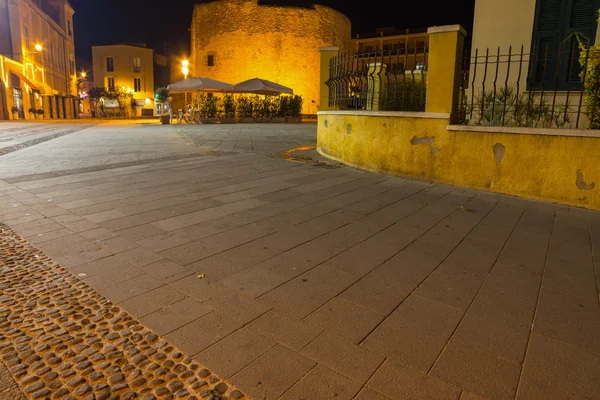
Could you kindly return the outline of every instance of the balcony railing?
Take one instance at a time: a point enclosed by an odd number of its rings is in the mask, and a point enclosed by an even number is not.
[[[426,96],[426,79],[428,56],[428,47],[403,49],[407,51],[388,50],[365,53],[344,53],[333,58],[330,63],[330,72],[329,79],[326,83],[329,89],[328,105],[346,109],[382,110],[391,111],[424,111]]]

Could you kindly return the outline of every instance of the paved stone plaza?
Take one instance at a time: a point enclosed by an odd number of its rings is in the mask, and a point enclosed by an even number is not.
[[[360,399],[552,399],[597,398],[600,390],[600,213],[459,188],[288,160],[280,152],[315,143],[315,125],[197,125],[113,124],[90,126],[0,156],[0,222],[6,225],[3,250],[25,247],[37,262],[20,255],[2,266],[1,354],[30,350],[20,345],[38,340],[47,328],[43,317],[48,305],[28,298],[26,270],[36,273],[41,261],[62,272],[61,291],[51,291],[57,304],[71,296],[96,301],[100,310],[128,318],[146,335],[156,333],[163,346],[176,348],[186,360],[225,380],[228,390],[238,388],[251,399]],[[4,368],[0,367],[0,390],[15,390],[6,369],[23,391],[28,385],[8,357],[2,357]],[[78,315],[59,308],[55,324],[84,327]],[[34,124],[2,123],[0,137],[6,134]],[[118,321],[96,335],[103,340],[119,326]],[[171,390],[155,395],[161,399],[176,393]],[[34,359],[41,341],[27,354]],[[19,262],[29,266],[11,273]],[[53,380],[31,378],[31,384]],[[16,287],[22,294],[9,300]],[[144,342],[142,352],[155,348]],[[24,327],[13,322],[28,319]],[[139,368],[143,377],[149,364]],[[123,366],[133,363],[124,357]]]

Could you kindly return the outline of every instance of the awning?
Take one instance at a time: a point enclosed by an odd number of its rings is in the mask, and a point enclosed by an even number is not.
[[[196,91],[209,92],[218,92],[233,91],[233,85],[223,82],[207,78],[195,77],[191,78],[171,84],[168,87],[171,92],[192,92]]]
[[[35,90],[39,90],[37,86],[33,83],[26,77],[22,74],[18,72],[12,71],[10,71],[10,73],[20,78],[20,80],[24,81],[31,89]],[[14,86],[14,82],[12,85]]]
[[[234,85],[234,91],[244,93],[252,93],[266,95],[271,95],[288,94],[293,95],[293,89],[284,86],[264,79],[254,78]]]

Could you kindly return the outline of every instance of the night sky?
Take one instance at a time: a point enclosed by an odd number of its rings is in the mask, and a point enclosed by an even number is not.
[[[201,0],[69,0],[75,10],[74,26],[77,58],[80,65],[85,68],[85,63],[91,63],[91,46],[128,42],[146,43],[150,47],[163,54],[183,54],[189,52],[189,29],[194,4],[205,2]],[[360,33],[370,33],[381,27],[412,28],[422,28],[435,25],[462,24],[469,32],[472,27],[474,0],[460,0],[456,1],[440,0],[323,0],[319,1],[287,0],[261,0],[260,3],[279,5],[308,5],[316,3],[331,7],[345,14],[352,21],[353,35]],[[402,10],[400,14],[395,10]]]

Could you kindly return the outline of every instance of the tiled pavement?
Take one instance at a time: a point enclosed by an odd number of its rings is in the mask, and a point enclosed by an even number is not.
[[[0,219],[92,287],[255,399],[510,399],[596,398],[600,392],[600,213],[357,171],[349,168],[324,169],[264,156],[262,152],[278,152],[297,145],[314,143],[314,126],[236,126],[231,128],[196,126],[107,126],[103,125],[0,157],[0,178],[11,177],[11,183],[0,183]],[[240,148],[224,138],[218,146],[208,142],[218,135],[242,137],[246,128],[250,137],[275,137],[282,143]],[[32,178],[18,176],[61,170],[63,176]],[[210,148],[238,152],[217,157],[200,153]],[[112,168],[110,163],[140,160],[145,163]],[[100,164],[106,167],[89,173],[76,169]],[[215,133],[220,129],[240,130],[234,133]]]

